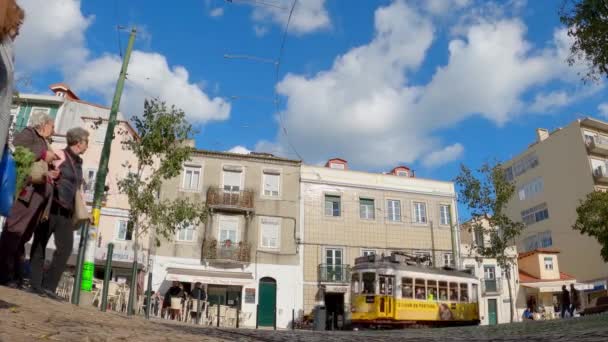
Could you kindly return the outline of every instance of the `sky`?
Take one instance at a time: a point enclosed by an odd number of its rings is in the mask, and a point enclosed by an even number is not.
[[[26,12],[26,20],[15,43],[17,73],[20,92],[49,93],[48,85],[64,81],[83,99],[109,106],[131,27],[138,29],[120,109],[127,116],[141,114],[144,98],[157,97],[184,110],[191,123],[197,128],[196,143],[199,148],[237,152],[260,151],[302,160],[309,164],[321,164],[333,156],[347,159],[351,169],[381,172],[402,164],[413,168],[418,177],[452,181],[463,163],[474,168],[486,161],[505,161],[522,152],[535,138],[535,128],[556,129],[586,115],[608,120],[608,100],[604,82],[585,84],[580,80],[585,65],[568,66],[570,39],[558,18],[559,0],[438,0],[418,1],[396,0],[298,0],[289,21],[293,0],[186,0],[180,1],[134,0],[129,1],[17,0]]]

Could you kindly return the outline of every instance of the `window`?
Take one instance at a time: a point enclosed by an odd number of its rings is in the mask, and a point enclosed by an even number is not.
[[[516,177],[521,175],[531,169],[536,167],[539,163],[538,158],[535,154],[536,153],[532,153],[525,156],[513,164],[512,169],[513,167],[513,175]]]
[[[387,220],[397,222],[401,221],[401,210],[400,201],[398,200],[388,200],[387,203]]]
[[[376,253],[376,251],[375,250],[365,249],[363,250],[362,251],[362,256],[366,256],[375,255]]]
[[[427,222],[426,209],[426,204],[421,202],[414,202],[414,222],[417,223],[425,223]]]
[[[467,302],[469,301],[468,290],[468,285],[465,283],[461,283],[460,286],[460,301],[463,302]]]
[[[219,219],[219,241],[221,245],[226,245],[226,241],[230,241],[232,243],[237,243],[240,241],[238,231],[239,233],[238,226],[238,219],[228,217],[224,217]]]
[[[471,275],[475,276],[476,274],[475,270],[475,266],[473,265],[465,265],[465,270],[467,270]]]
[[[325,215],[328,216],[338,217],[341,215],[340,200],[340,196],[329,195],[325,195]]]
[[[84,179],[84,185],[83,183],[84,188],[84,192],[89,194],[93,194],[96,180],[96,176],[97,170],[92,169],[88,169],[86,172]]]
[[[371,199],[360,198],[360,218],[363,219],[374,219],[375,217],[375,208],[374,201],[375,200]]]
[[[484,237],[484,232],[482,228],[474,228],[474,234],[475,242],[477,246],[482,248],[485,246]]]
[[[538,234],[539,241],[542,248],[551,247],[552,245],[552,236],[551,231],[546,231]]]
[[[415,297],[416,299],[425,300],[426,298],[426,291],[425,280],[423,279],[415,279]]]
[[[449,267],[453,266],[453,258],[452,253],[444,253],[443,256],[443,262],[444,266],[448,266]]]
[[[187,224],[182,227],[178,229],[177,236],[177,241],[187,242],[191,242],[194,241],[195,237],[195,228],[192,224]]]
[[[118,230],[117,239],[119,240],[123,240],[128,241],[132,240],[132,229],[130,229],[129,225],[129,221],[125,220],[121,220],[119,221],[118,222]]]
[[[522,221],[527,225],[531,225],[538,222],[545,220],[549,218],[549,214],[546,206],[546,202],[536,206],[528,209],[521,212]]]
[[[353,273],[351,277],[351,292],[354,294],[358,294],[360,290],[359,275],[359,273]]]
[[[103,123],[98,125],[95,131],[95,136],[94,138],[96,143],[98,143],[103,144],[105,140],[105,137],[107,129],[107,123]]]
[[[530,236],[529,236],[524,239],[524,247],[526,251],[531,251],[536,249],[539,248],[538,236],[535,234]]]
[[[411,299],[413,295],[413,279],[411,278],[402,278],[402,298],[409,298]]]
[[[231,170],[233,169],[227,170],[225,169],[223,172],[223,188],[225,192],[239,192],[241,188],[241,178],[242,172],[238,170]]]
[[[343,263],[343,250],[340,248],[326,248],[325,251],[325,258],[327,273],[327,281],[342,281],[345,276],[345,269]]]
[[[554,269],[553,262],[553,258],[551,257],[544,257],[544,264],[545,270],[552,270]]]
[[[190,190],[198,190],[199,188],[201,169],[200,167],[186,166],[184,169],[184,176],[182,186],[183,189]]]
[[[387,295],[392,296],[393,294],[394,282],[394,276],[384,275],[379,275],[379,293],[382,295]]]
[[[261,238],[260,240],[262,248],[267,248],[278,249],[280,244],[280,226],[281,220],[278,218],[260,217],[260,224]]]
[[[396,172],[397,176],[407,177],[409,176],[409,172],[405,170],[400,170]]]
[[[458,301],[458,292],[459,290],[458,283],[454,283],[450,282],[449,285],[449,300],[452,301]]]
[[[451,223],[450,206],[448,205],[440,205],[440,224],[443,225],[450,225]]]
[[[448,299],[448,283],[445,281],[440,281],[438,282],[439,288],[439,300],[443,301],[447,301]]]
[[[362,277],[363,285],[363,294],[375,294],[375,273],[368,272],[364,273],[363,273]]]
[[[538,177],[520,187],[518,191],[519,199],[522,200],[529,199],[533,198],[542,192],[544,188],[544,182],[542,177]]]
[[[337,163],[333,162],[329,164],[331,166],[329,167],[333,169],[337,169],[344,170],[345,169],[345,165],[342,163]]]
[[[263,190],[264,196],[275,197],[279,197],[280,185],[280,174],[269,171],[264,171],[263,178]]]
[[[434,300],[438,300],[437,291],[437,281],[435,280],[427,280],[427,299],[432,301]]]
[[[472,289],[471,294],[472,298],[471,298],[473,303],[479,302],[478,301],[478,285],[476,284],[472,284]]]
[[[495,266],[484,266],[484,279],[487,280],[494,280],[495,278],[496,271],[495,270]]]

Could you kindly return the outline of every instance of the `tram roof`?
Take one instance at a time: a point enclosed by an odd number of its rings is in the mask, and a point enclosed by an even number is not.
[[[435,268],[418,265],[412,265],[402,261],[396,260],[393,256],[380,258],[373,256],[365,257],[357,258],[355,265],[352,267],[351,271],[374,270],[374,271],[382,268],[403,271],[431,274],[477,279],[475,276],[465,271],[450,269]]]

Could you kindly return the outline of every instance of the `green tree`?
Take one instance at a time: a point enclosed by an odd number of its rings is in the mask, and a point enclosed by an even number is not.
[[[187,225],[197,225],[206,220],[207,210],[204,204],[192,202],[182,198],[171,200],[160,200],[160,193],[162,182],[180,175],[184,162],[188,161],[194,149],[185,143],[192,138],[194,131],[191,125],[186,121],[184,112],[173,106],[169,107],[158,99],[145,100],[143,116],[134,116],[132,120],[137,136],[133,137],[123,130],[118,133],[125,137],[122,142],[123,149],[129,151],[135,156],[134,160],[126,160],[122,166],[127,169],[126,176],[118,181],[119,192],[127,195],[130,207],[129,220],[129,228],[132,232],[134,259],[131,289],[136,289],[136,281],[138,238],[147,232],[154,240],[156,246],[160,245],[160,237],[170,240],[174,237],[177,230]],[[132,310],[135,290],[131,290],[129,301],[129,310]]]
[[[571,53],[567,60],[571,66],[579,61],[585,62],[589,67],[586,74],[583,78],[588,81],[596,81],[603,77],[608,77],[608,0],[565,0],[559,12],[561,22],[567,26],[568,30],[568,35],[574,39],[573,43],[570,49]]]
[[[577,213],[577,219],[572,228],[579,231],[581,234],[585,234],[596,238],[602,247],[601,251],[601,255],[604,261],[608,262],[608,193],[599,191],[595,191],[588,194],[585,200],[581,202],[580,206],[576,209]]]
[[[485,163],[475,173],[465,165],[461,165],[461,170],[455,181],[459,189],[459,201],[467,206],[472,216],[470,230],[489,238],[489,244],[477,244],[472,248],[480,257],[496,259],[497,263],[504,271],[507,279],[510,304],[510,321],[514,320],[513,297],[511,285],[511,274],[517,255],[510,255],[509,251],[514,244],[515,238],[520,235],[524,227],[523,223],[511,220],[505,213],[506,205],[515,192],[515,186],[507,180],[503,169],[500,164],[491,164]]]

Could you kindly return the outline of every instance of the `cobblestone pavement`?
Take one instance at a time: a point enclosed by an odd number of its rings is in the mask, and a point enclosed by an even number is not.
[[[255,330],[241,329],[220,329],[173,325],[176,330],[187,331],[191,334],[200,334],[204,336],[239,341],[307,341],[316,342],[355,341],[377,342],[396,341],[414,341],[418,342],[443,341],[515,341],[528,342],[547,341],[608,342],[608,314],[602,314],[593,316],[562,320],[519,323],[488,327],[433,328],[378,331],[359,331],[327,332]]]

